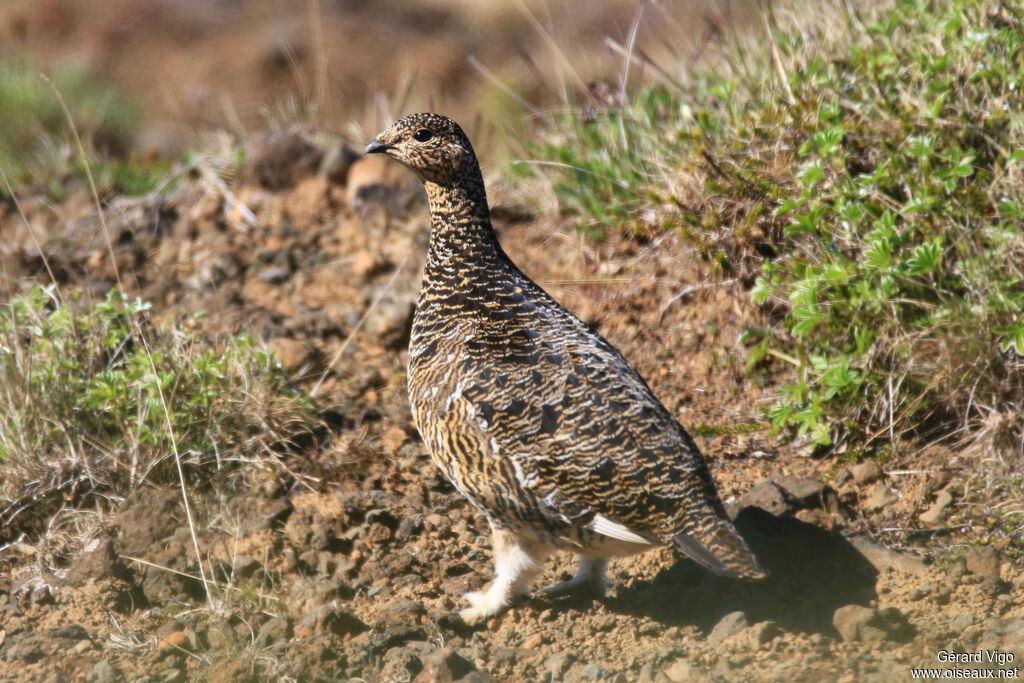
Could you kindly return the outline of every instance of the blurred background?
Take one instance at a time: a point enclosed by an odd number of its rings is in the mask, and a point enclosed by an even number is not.
[[[287,3],[276,0],[5,0],[0,5],[0,163],[15,171],[28,167],[63,137],[67,122],[45,74],[68,102],[79,128],[100,153],[175,156],[195,143],[196,135],[219,127],[237,134],[307,122],[355,137],[373,133],[392,117],[425,107],[453,115],[486,140],[486,124],[519,125],[525,116],[580,102],[590,94],[599,98],[615,94],[625,78],[686,82],[688,65],[709,55],[730,31],[756,17],[756,4],[743,0],[676,0],[667,2],[536,0],[429,0],[411,3],[394,0],[307,0]]]

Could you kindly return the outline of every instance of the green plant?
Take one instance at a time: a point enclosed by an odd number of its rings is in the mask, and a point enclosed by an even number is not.
[[[198,342],[180,325],[160,330],[151,323],[148,305],[113,291],[96,304],[61,300],[55,287],[38,287],[0,307],[0,472],[0,521],[7,534],[39,522],[63,504],[122,498],[144,482],[168,485],[178,482],[172,451],[180,453],[187,485],[222,484],[274,487],[289,475],[283,457],[296,440],[310,433],[318,422],[316,407],[306,395],[294,391],[270,354],[245,337]],[[164,411],[165,400],[173,431],[169,430]]]
[[[584,229],[621,223],[647,229],[678,229],[721,267],[754,282],[751,294],[774,324],[748,338],[748,365],[782,361],[794,371],[769,414],[774,424],[826,446],[842,439],[858,453],[908,432],[971,436],[990,412],[1017,416],[1013,433],[1021,434],[1024,397],[1020,356],[1024,346],[1024,212],[1019,201],[1024,185],[1024,27],[1019,7],[968,0],[901,0],[870,18],[848,13],[847,5],[823,5],[814,16],[792,14],[798,25],[778,30],[731,78],[698,75],[692,88],[649,87],[620,104],[563,117],[528,150],[546,160],[565,211],[580,216]]]

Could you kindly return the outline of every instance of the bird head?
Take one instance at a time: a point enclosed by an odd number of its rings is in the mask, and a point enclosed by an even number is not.
[[[462,182],[470,175],[479,173],[478,163],[468,137],[456,123],[447,117],[431,113],[419,113],[407,116],[397,121],[376,136],[366,147],[365,154],[384,153],[407,167],[424,180],[444,185]]]

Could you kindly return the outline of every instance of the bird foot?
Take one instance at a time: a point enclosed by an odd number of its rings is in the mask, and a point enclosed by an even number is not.
[[[482,621],[498,614],[508,606],[508,600],[507,595],[495,592],[493,588],[487,591],[463,592],[462,597],[468,601],[471,606],[457,612],[464,622],[471,625]]]

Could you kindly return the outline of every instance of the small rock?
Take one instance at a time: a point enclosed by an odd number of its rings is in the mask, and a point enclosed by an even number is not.
[[[366,631],[369,627],[350,611],[340,606],[334,605],[327,605],[304,615],[296,625],[294,631],[297,638],[307,638],[317,633],[328,632],[338,636],[353,635]]]
[[[882,469],[879,463],[874,461],[869,461],[854,465],[850,470],[854,481],[859,486],[863,486],[871,483],[881,478],[883,473]]]
[[[793,507],[784,490],[772,481],[765,480],[757,484],[739,498],[737,506],[740,510],[747,507],[758,507],[776,516],[782,516],[792,511]]]
[[[871,490],[867,497],[865,504],[869,511],[877,511],[882,510],[896,502],[900,499],[891,488],[883,482],[878,482]]]
[[[166,648],[174,648],[181,647],[186,642],[187,637],[184,631],[177,630],[165,636],[159,643],[157,647],[161,649]]]
[[[899,609],[892,607],[876,610],[859,605],[846,605],[836,610],[833,616],[833,624],[845,642],[881,642],[887,640],[900,640],[912,633],[912,629]]]
[[[76,586],[84,583],[90,579],[98,580],[107,578],[128,579],[131,573],[116,553],[112,539],[108,537],[101,537],[88,542],[69,569],[63,580],[66,585]]]
[[[870,608],[859,605],[847,605],[835,610],[833,617],[833,624],[842,639],[847,642],[880,642],[885,640],[886,635],[877,612]]]
[[[682,659],[678,659],[662,672],[673,683],[687,683],[702,678],[701,672],[688,662]]]
[[[307,364],[312,353],[302,342],[286,337],[277,337],[267,342],[267,346],[274,354],[275,359],[282,369],[291,374],[298,372]]]
[[[462,679],[475,669],[474,665],[451,648],[445,647],[434,651],[429,655],[425,664],[425,672],[432,683],[448,683]]]
[[[842,486],[853,480],[853,475],[849,467],[842,467],[836,474],[833,479],[833,483],[837,488]]]
[[[953,501],[953,496],[948,490],[944,489],[937,493],[933,504],[924,512],[919,515],[919,519],[923,524],[934,525],[939,524],[945,517],[947,508]]]
[[[9,662],[16,662],[35,663],[46,657],[51,657],[65,653],[70,650],[82,640],[89,637],[84,628],[76,624],[49,629],[44,629],[20,633],[14,636],[5,637],[4,646],[0,653],[0,658]]]
[[[289,277],[291,273],[287,268],[279,266],[272,266],[259,271],[256,275],[258,279],[271,284],[279,284],[286,281]]]
[[[928,569],[927,565],[919,558],[894,551],[887,548],[864,536],[850,536],[847,541],[879,572],[892,569],[912,574],[924,574]]]
[[[535,633],[525,638],[521,646],[525,649],[536,649],[540,647],[544,644],[543,636],[539,633]]]
[[[257,637],[256,644],[260,647],[266,647],[274,643],[282,643],[287,641],[292,637],[293,629],[291,620],[285,616],[273,617],[263,624]]]
[[[606,670],[594,661],[584,666],[581,672],[581,678],[584,680],[600,680],[606,676]]]
[[[104,659],[97,662],[92,668],[86,679],[88,683],[118,683],[124,680],[124,676],[120,670],[111,664],[110,659]]]
[[[1002,618],[986,624],[986,630],[981,639],[986,648],[997,648],[1003,651],[1020,652],[1024,644],[1024,616]]]
[[[749,626],[745,613],[741,611],[736,611],[728,614],[721,618],[711,631],[707,639],[709,643],[714,645],[720,643],[725,639],[738,633]]]
[[[424,668],[422,657],[423,653],[417,648],[411,647],[393,647],[385,653],[380,676],[380,680],[391,681],[413,681]]]
[[[782,630],[776,622],[769,620],[755,624],[748,629],[753,640],[758,645],[763,645],[769,643],[781,634]]]
[[[983,576],[994,576],[998,577],[1000,572],[1000,557],[998,552],[990,546],[977,546],[969,548],[965,555],[965,560],[966,568],[970,573]]]
[[[818,507],[822,505],[825,488],[824,484],[808,477],[785,476],[774,480],[777,485],[800,505],[806,507]]]
[[[560,680],[565,673],[572,665],[576,661],[576,657],[572,653],[566,652],[561,652],[548,657],[544,664],[545,671],[549,672],[552,680]]]
[[[931,588],[927,588],[923,587],[916,587],[908,594],[908,599],[913,602],[917,602],[923,599],[928,596],[931,592]]]

